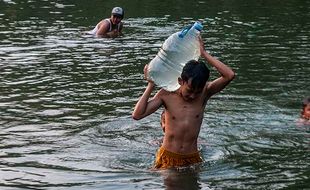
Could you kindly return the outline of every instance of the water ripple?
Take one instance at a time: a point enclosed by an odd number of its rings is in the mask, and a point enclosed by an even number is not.
[[[124,35],[120,38],[112,39],[97,38],[85,34],[93,17],[97,19],[95,13],[96,7],[78,2],[30,1],[6,1],[1,2],[0,25],[0,159],[0,186],[7,189],[27,188],[32,189],[163,189],[169,186],[169,181],[175,183],[187,182],[197,189],[286,189],[306,189],[309,173],[309,127],[298,127],[295,122],[300,113],[300,103],[303,97],[309,93],[309,35],[308,12],[309,3],[291,2],[273,3],[241,3],[221,2],[221,9],[214,5],[199,1],[196,6],[191,2],[171,7],[164,3],[151,5],[151,10],[144,1],[134,8],[140,13],[149,13],[126,18]],[[205,161],[197,178],[188,173],[182,174],[155,174],[149,171],[153,163],[155,153],[161,141],[162,131],[159,125],[160,111],[140,121],[133,121],[130,115],[134,105],[146,85],[143,76],[143,67],[155,56],[165,39],[172,33],[197,20],[203,21],[205,27],[202,33],[206,48],[210,53],[229,65],[236,71],[236,79],[221,93],[209,100],[198,143]],[[211,79],[218,75],[211,69]],[[108,4],[100,7],[100,11],[110,5]],[[207,15],[195,14],[204,11]],[[84,6],[93,7],[85,10]],[[169,15],[172,10],[175,15]],[[266,11],[272,15],[265,15]]]

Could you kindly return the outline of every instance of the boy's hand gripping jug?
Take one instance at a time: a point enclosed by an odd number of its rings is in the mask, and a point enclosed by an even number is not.
[[[200,22],[196,22],[192,27],[183,29],[182,31],[173,34],[165,40],[160,50],[154,59],[149,63],[148,68],[148,78],[152,80],[155,84],[164,89],[168,91],[173,91],[177,90],[180,86],[178,83],[178,77],[180,77],[183,68],[186,63],[190,60],[198,60],[200,56],[200,43],[198,38],[203,27]]]

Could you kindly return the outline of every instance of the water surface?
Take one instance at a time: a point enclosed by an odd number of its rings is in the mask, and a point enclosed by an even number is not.
[[[310,3],[306,1],[260,1],[250,2],[243,0],[223,1],[187,1],[177,0],[166,2],[150,1],[75,1],[41,1],[1,0],[0,6],[0,189],[180,189],[307,189],[309,185],[309,126],[295,125],[300,114],[302,98],[310,95],[309,81],[310,61]],[[155,56],[164,40],[171,34],[196,21],[201,21],[205,27],[202,33],[207,51],[230,66],[236,73],[236,79],[223,91],[210,100],[207,106],[199,139],[199,146],[205,161],[198,170],[154,172],[150,170],[162,133],[159,121],[161,110],[140,121],[131,120],[131,113],[136,102],[146,86],[143,76],[143,67]],[[96,38],[83,34],[101,19],[108,17],[113,6],[122,6],[125,10],[125,20],[124,37],[113,39]],[[211,70],[211,79],[218,77],[216,70]]]

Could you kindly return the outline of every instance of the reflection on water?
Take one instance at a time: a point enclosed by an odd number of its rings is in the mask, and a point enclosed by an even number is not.
[[[188,189],[197,190],[201,189],[201,186],[199,182],[199,171],[192,171],[194,170],[184,171],[166,170],[161,172],[162,176],[163,176],[163,180],[165,187],[166,190],[186,190]]]
[[[114,1],[100,1],[89,2],[69,0],[65,2],[5,0],[0,2],[0,183],[1,189],[195,189],[305,189],[309,187],[309,126],[295,124],[300,112],[302,99],[309,94],[309,58],[310,3],[302,1],[248,2],[243,0],[225,1],[171,1],[167,2],[147,1],[119,1],[126,11],[124,37],[113,39],[94,38],[85,34],[98,20],[98,12],[105,18],[109,16],[111,8],[115,5]],[[139,122],[133,121],[130,115],[135,103],[145,88],[142,69],[156,54],[163,41],[171,34],[199,19],[205,25],[202,35],[205,40],[206,49],[233,68],[237,74],[236,78],[227,89],[209,101],[199,139],[199,145],[205,161],[199,171],[150,171],[154,158],[162,133],[159,123],[161,110]],[[217,77],[213,70],[210,77]]]

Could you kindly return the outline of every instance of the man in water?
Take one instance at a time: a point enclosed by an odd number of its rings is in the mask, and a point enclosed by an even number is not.
[[[124,10],[120,7],[115,7],[112,9],[111,16],[111,17],[100,21],[93,30],[92,30],[86,33],[90,34],[95,35],[99,37],[108,37],[113,38],[118,36],[121,34],[123,26],[123,22],[121,22],[124,17]]]
[[[148,84],[143,94],[138,101],[132,114],[133,119],[138,120],[143,118],[153,113],[163,105],[165,109],[162,123],[164,124],[164,137],[162,145],[157,152],[155,164],[154,168],[159,169],[163,169],[188,166],[193,164],[202,162],[197,146],[197,141],[203,119],[204,112],[207,102],[212,96],[225,88],[233,79],[235,74],[230,68],[220,61],[216,59],[206,52],[201,37],[200,39],[200,48],[201,56],[206,59],[209,65],[213,66],[221,75],[220,77],[210,82],[206,82],[209,78],[209,70],[204,63],[193,60],[189,61],[183,68],[181,75],[178,79],[180,86],[176,91],[171,92],[161,89],[151,98],[150,98],[155,86],[154,82],[148,79]],[[148,71],[147,64],[144,69],[145,78]]]

